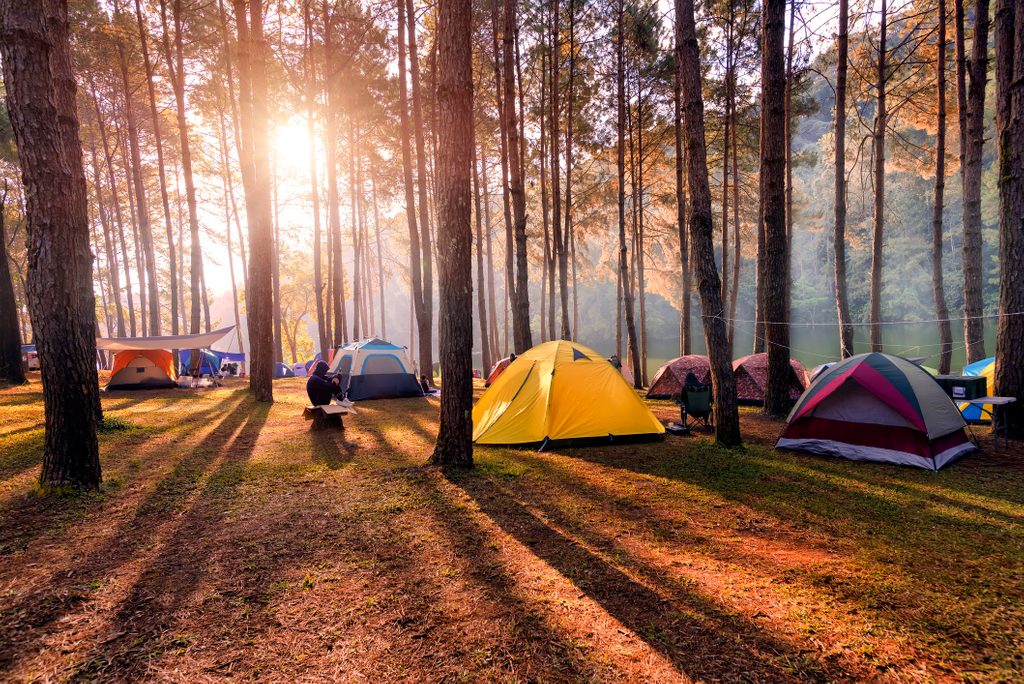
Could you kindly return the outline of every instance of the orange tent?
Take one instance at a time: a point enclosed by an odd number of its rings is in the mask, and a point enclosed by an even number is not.
[[[174,359],[170,351],[164,350],[127,350],[116,352],[110,379],[106,387],[108,389],[151,389],[176,386],[177,375],[175,370]]]

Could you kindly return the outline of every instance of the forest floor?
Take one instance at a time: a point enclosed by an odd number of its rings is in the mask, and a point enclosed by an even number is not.
[[[644,443],[537,451],[478,447],[474,471],[447,473],[426,465],[436,429],[437,399],[362,402],[342,433],[310,433],[300,414],[305,403],[302,379],[276,380],[273,406],[255,404],[237,379],[221,389],[104,394],[107,426],[101,436],[104,488],[94,495],[40,494],[36,488],[42,445],[42,389],[37,380],[26,386],[0,389],[0,680],[86,679],[200,681],[222,679],[385,681],[564,681],[1011,680],[1024,670],[1024,444],[994,452],[990,446],[940,471],[815,458],[770,450],[782,423],[744,412],[745,450],[717,449],[706,434]],[[664,421],[676,414],[666,401],[651,405]]]

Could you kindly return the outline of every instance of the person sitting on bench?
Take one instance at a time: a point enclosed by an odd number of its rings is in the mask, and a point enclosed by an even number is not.
[[[333,398],[340,388],[340,381],[339,377],[327,378],[327,372],[329,368],[327,363],[321,360],[317,364],[307,380],[307,394],[312,405],[319,406],[330,404]]]

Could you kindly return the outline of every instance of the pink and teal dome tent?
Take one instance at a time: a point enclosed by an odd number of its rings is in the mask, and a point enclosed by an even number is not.
[[[857,460],[867,460],[909,465],[936,470],[975,448],[963,430],[966,425],[957,408],[929,373],[907,359],[880,353],[869,353],[855,356],[838,363],[820,375],[799,399],[787,419],[787,426],[775,447]]]

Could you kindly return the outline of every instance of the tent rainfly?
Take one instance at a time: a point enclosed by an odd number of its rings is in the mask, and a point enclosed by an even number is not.
[[[478,444],[520,444],[572,439],[601,438],[661,434],[665,429],[639,396],[609,362],[589,348],[568,341],[552,341],[534,347],[518,357],[482,396],[473,409],[473,441]]]
[[[368,338],[341,346],[333,356],[329,372],[341,377],[341,392],[347,392],[347,398],[353,401],[408,397],[423,397],[423,392],[413,371],[413,367],[408,356],[407,349],[378,338]]]
[[[880,353],[869,353],[852,357],[838,363],[823,373],[801,397],[787,418],[787,425],[776,447],[857,460],[868,460],[915,466],[935,470],[975,448],[964,432],[965,423],[953,402],[928,372],[904,358]]]
[[[654,377],[646,396],[650,399],[666,399],[671,398],[673,394],[681,392],[686,378],[689,373],[693,373],[700,384],[711,384],[709,357],[702,355],[684,355],[671,360],[661,366]]]
[[[171,388],[176,386],[177,375],[172,354],[166,350],[146,350],[123,350],[115,353],[110,379],[106,386],[106,390],[129,390]]]

